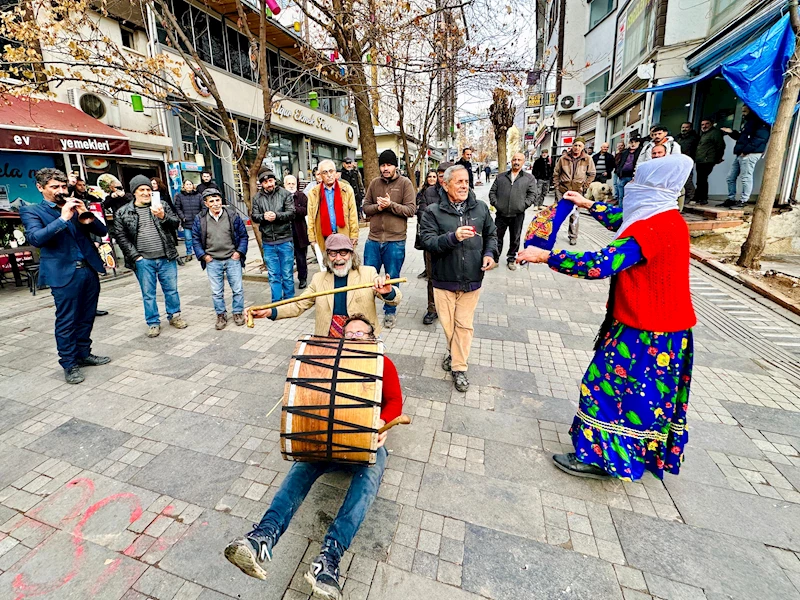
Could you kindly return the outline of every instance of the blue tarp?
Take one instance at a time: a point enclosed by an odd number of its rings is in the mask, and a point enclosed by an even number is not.
[[[725,60],[721,66],[707,71],[693,78],[633,91],[639,93],[664,91],[691,84],[720,72],[737,94],[761,119],[770,124],[774,123],[780,98],[786,66],[794,50],[795,37],[787,14],[768,30],[742,50]]]

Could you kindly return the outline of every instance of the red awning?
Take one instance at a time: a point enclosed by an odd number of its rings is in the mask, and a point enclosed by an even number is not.
[[[130,156],[131,152],[128,138],[117,130],[103,123],[70,105],[46,100],[33,100],[5,95],[0,98],[0,149],[28,152],[61,152],[95,155]]]

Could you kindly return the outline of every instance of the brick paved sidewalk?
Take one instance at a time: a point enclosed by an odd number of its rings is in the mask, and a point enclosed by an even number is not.
[[[387,445],[391,453],[378,498],[342,565],[346,598],[375,600],[446,599],[686,599],[799,600],[800,592],[800,375],[795,356],[769,342],[770,326],[794,333],[800,329],[746,294],[695,268],[692,281],[700,319],[690,413],[690,441],[682,475],[633,483],[584,481],[554,469],[549,455],[571,448],[567,431],[577,404],[577,385],[590,357],[594,334],[603,316],[607,285],[559,276],[541,266],[509,272],[504,265],[488,274],[478,310],[470,368],[471,392],[459,395],[439,365],[445,346],[439,326],[422,326],[426,282],[417,279],[423,257],[409,243],[404,274],[409,277],[396,328],[383,336],[398,368],[412,425],[392,430]],[[165,328],[159,339],[147,339],[138,284],[131,278],[103,286],[100,305],[111,313],[95,322],[95,352],[114,358],[108,366],[87,369],[84,385],[66,386],[55,353],[52,310],[45,291],[36,301],[0,290],[0,314],[19,314],[0,321],[0,598],[209,600],[226,598],[305,599],[310,591],[302,576],[343,498],[348,478],[328,475],[316,484],[276,549],[267,582],[247,578],[223,559],[222,548],[261,517],[289,466],[278,452],[279,413],[264,417],[282,394],[289,355],[297,338],[313,330],[313,316],[216,331],[207,280],[195,261],[179,269],[181,299],[188,330]],[[596,247],[607,240],[607,233],[584,216],[578,249]],[[247,304],[268,302],[268,285],[246,281]]]

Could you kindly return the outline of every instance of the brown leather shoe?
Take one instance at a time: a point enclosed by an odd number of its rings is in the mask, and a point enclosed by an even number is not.
[[[221,330],[225,328],[227,324],[227,317],[226,313],[222,313],[217,315],[216,325],[215,326],[216,330]]]
[[[234,322],[237,326],[241,326],[245,324],[245,319],[242,313],[236,313],[238,314],[233,314],[233,318]]]

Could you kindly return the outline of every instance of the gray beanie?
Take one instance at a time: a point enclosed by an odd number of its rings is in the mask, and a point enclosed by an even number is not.
[[[142,186],[147,186],[149,189],[151,186],[151,180],[147,177],[143,175],[137,175],[130,180],[129,185],[130,192],[134,193],[136,189]]]

